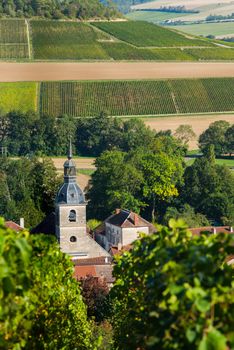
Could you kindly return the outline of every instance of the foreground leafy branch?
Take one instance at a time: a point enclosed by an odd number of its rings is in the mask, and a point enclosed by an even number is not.
[[[117,263],[114,272],[116,283],[112,291],[112,295],[114,302],[113,323],[116,349],[174,349],[225,350],[228,343],[233,349],[234,343],[234,290],[233,267],[226,263],[228,256],[234,253],[234,236],[228,234],[192,236],[182,221],[171,220],[168,227],[159,227],[158,232],[151,236],[147,236],[135,242],[132,251],[124,254]]]

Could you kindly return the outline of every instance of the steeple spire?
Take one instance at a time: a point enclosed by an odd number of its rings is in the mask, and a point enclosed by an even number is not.
[[[68,158],[69,160],[72,159],[72,145],[71,138],[70,136],[69,150],[68,154]]]

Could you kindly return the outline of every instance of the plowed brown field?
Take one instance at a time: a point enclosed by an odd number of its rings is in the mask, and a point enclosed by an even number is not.
[[[108,62],[86,63],[30,63],[0,63],[0,82],[28,81],[51,81],[74,80],[104,80],[119,79],[123,80],[130,79],[150,79],[173,78],[194,78],[217,77],[234,77],[234,63],[230,62],[225,63],[219,62],[181,62],[177,63],[173,62],[169,63],[143,62]]]
[[[211,123],[220,120],[225,120],[233,124],[234,122],[234,115],[225,115],[219,114],[221,115],[214,115],[192,116],[170,117],[158,118],[144,119],[145,124],[149,126],[149,127],[158,131],[162,130],[166,130],[170,129],[173,133],[178,127],[178,126],[184,124],[191,125],[197,137],[189,142],[189,147],[191,150],[198,149],[197,140],[198,142],[199,135],[207,129]]]

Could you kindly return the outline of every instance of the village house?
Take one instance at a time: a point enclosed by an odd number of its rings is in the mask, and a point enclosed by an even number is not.
[[[120,251],[126,247],[132,244],[135,240],[139,238],[140,233],[149,234],[153,233],[156,230],[153,224],[150,223],[137,214],[131,211],[123,209],[117,209],[115,213],[107,218],[103,223],[94,230],[94,239],[108,252],[112,250],[116,249]]]

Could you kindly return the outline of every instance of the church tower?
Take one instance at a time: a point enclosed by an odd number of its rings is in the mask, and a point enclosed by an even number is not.
[[[86,204],[84,195],[81,189],[76,182],[76,166],[72,158],[72,146],[70,141],[70,146],[67,159],[64,164],[64,181],[57,194],[55,202],[55,211],[56,235],[62,252],[66,253],[76,259],[80,259],[102,257],[110,257],[109,253],[105,250],[87,234],[86,225]]]
[[[72,146],[70,141],[68,157],[64,164],[64,182],[58,192],[56,199],[56,235],[62,251],[71,255],[87,256],[85,247],[82,248],[79,243],[84,235],[86,235],[86,205],[84,195],[76,181],[76,166],[72,159]]]

